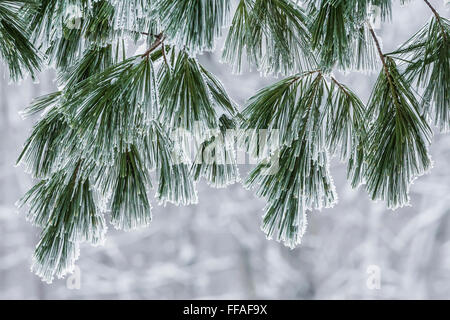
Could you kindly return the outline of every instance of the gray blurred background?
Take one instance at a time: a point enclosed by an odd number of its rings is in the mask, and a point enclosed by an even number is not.
[[[48,286],[30,272],[31,255],[38,240],[39,230],[29,225],[13,204],[33,185],[31,179],[19,168],[14,167],[15,160],[35,120],[22,120],[18,113],[35,97],[55,90],[54,71],[43,72],[38,85],[26,80],[20,84],[10,84],[5,75],[5,68],[1,64],[0,93],[0,299],[348,299],[450,299],[450,135],[435,135],[431,152],[436,165],[430,173],[416,181],[411,190],[411,206],[394,212],[386,210],[383,204],[371,202],[363,190],[351,190],[345,178],[345,166],[335,161],[332,171],[340,198],[339,204],[335,208],[310,214],[308,229],[302,245],[293,251],[276,242],[268,241],[259,229],[264,203],[240,185],[232,186],[225,190],[214,190],[203,184],[199,185],[200,204],[192,207],[155,207],[153,211],[154,221],[150,228],[129,233],[119,232],[110,228],[105,246],[95,248],[83,245],[76,278],[58,280]],[[385,51],[394,50],[431,18],[431,13],[422,1],[416,0],[406,6],[395,5],[393,22],[385,25],[378,31],[383,41]],[[230,67],[219,63],[220,53],[201,55],[200,60],[222,80],[232,97],[242,105],[258,89],[275,80],[261,78],[258,73],[246,73],[240,76],[232,75]],[[357,91],[366,102],[376,76],[353,73],[337,77]],[[450,16],[442,0],[431,1],[444,17]],[[378,275],[381,286],[376,285]]]

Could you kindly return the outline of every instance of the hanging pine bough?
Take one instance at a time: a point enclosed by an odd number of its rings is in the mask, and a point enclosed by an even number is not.
[[[0,0],[0,59],[4,60],[9,68],[10,75],[13,80],[17,80],[23,78],[25,74],[30,74],[34,79],[41,66],[41,56],[29,40],[30,33],[27,27],[26,21],[20,10],[26,1],[10,1]],[[29,4],[31,11],[35,8],[35,4]]]
[[[249,64],[259,70],[264,74],[280,74],[287,75],[309,69],[314,63],[311,47],[309,42],[308,21],[305,11],[290,0],[240,0],[225,44],[222,57],[223,61],[232,64],[236,73],[240,73],[245,55]]]
[[[40,241],[34,253],[32,270],[46,281],[51,281],[55,275],[62,276],[73,270],[74,264],[79,255],[79,246],[83,241],[96,245],[103,241],[106,230],[105,220],[94,200],[94,195],[91,189],[90,181],[85,179],[82,172],[83,160],[79,160],[74,166],[67,166],[62,170],[52,175],[49,179],[41,181],[26,194],[23,200],[31,205],[27,219],[36,226],[43,228]]]
[[[306,211],[330,207],[334,204],[336,196],[332,179],[328,170],[329,163],[326,149],[325,134],[326,126],[321,125],[324,118],[323,105],[327,100],[325,96],[328,90],[326,82],[321,72],[316,72],[295,76],[282,81],[267,89],[263,90],[251,99],[251,103],[243,113],[243,116],[250,115],[247,123],[248,128],[276,130],[281,130],[280,135],[281,149],[273,152],[268,157],[279,157],[278,162],[271,158],[259,164],[250,174],[246,183],[247,187],[257,187],[259,196],[267,198],[268,204],[265,210],[263,229],[269,238],[273,237],[291,247],[298,245],[306,229]],[[287,127],[291,128],[293,136],[290,136]]]
[[[391,8],[391,1],[381,0],[327,0],[323,1],[309,0],[309,13],[313,18],[311,25],[311,47],[320,53],[320,63],[323,69],[327,70],[331,69],[335,66],[342,70],[354,70],[369,71],[373,70],[377,67],[376,52],[372,41],[369,41],[370,34],[365,23],[368,18],[368,13],[375,9],[379,10],[380,18],[385,20],[390,18]]]
[[[348,161],[347,172],[347,178],[351,183],[352,187],[355,188],[365,182],[364,175],[366,171],[364,144],[367,137],[367,128],[365,122],[365,115],[366,111],[363,103],[355,93],[332,77],[331,78],[331,84],[326,107],[326,141],[328,151],[333,155],[338,155],[342,162]]]
[[[161,26],[170,41],[187,49],[192,53],[213,50],[215,45],[215,41],[217,37],[221,36],[223,28],[227,22],[230,9],[230,0],[182,0],[178,1],[166,0],[155,0],[155,11],[160,20]],[[185,26],[182,28],[178,27],[181,25]]]
[[[389,208],[393,209],[407,205],[409,201],[408,194],[409,186],[416,177],[425,173],[431,166],[431,160],[428,153],[427,147],[431,143],[432,131],[424,117],[420,115],[419,104],[408,83],[398,70],[393,58],[385,58],[380,45],[373,29],[369,26],[380,55],[383,67],[372,93],[368,108],[368,115],[371,125],[368,135],[367,158],[367,189],[372,198],[386,200]]]
[[[388,55],[394,58],[398,57],[400,61],[406,65],[405,75],[407,82],[416,81],[418,86],[424,89],[423,97],[421,107],[426,113],[432,115],[436,126],[440,128],[441,132],[448,132],[450,129],[450,27],[450,21],[438,15],[432,18],[430,22],[425,26],[396,51]]]
[[[425,0],[434,15],[428,24],[395,52],[384,54],[370,22],[377,11],[381,21],[392,19],[391,0],[308,0],[303,4],[290,0],[237,0],[235,4],[228,0],[54,0],[0,1],[0,58],[8,64],[11,78],[16,80],[28,73],[35,76],[42,62],[57,69],[58,91],[36,99],[24,112],[24,116],[41,114],[18,159],[37,182],[18,204],[30,206],[26,216],[31,223],[43,229],[34,256],[32,269],[47,282],[73,271],[81,243],[101,244],[104,238],[107,218],[116,229],[129,230],[148,226],[152,220],[149,192],[154,188],[158,204],[192,205],[198,202],[196,183],[203,178],[214,188],[222,188],[240,181],[235,146],[241,146],[259,162],[244,181],[246,187],[256,189],[257,194],[267,200],[262,228],[266,235],[295,248],[305,234],[308,213],[335,205],[337,196],[329,170],[330,157],[335,156],[347,164],[348,181],[356,188],[363,183],[373,199],[383,199],[391,209],[407,205],[410,183],[432,167],[428,149],[433,134],[427,119],[432,119],[443,133],[450,129],[449,86],[449,23]],[[229,21],[230,25],[221,60],[232,65],[235,72],[254,67],[263,74],[282,75],[286,77],[261,90],[249,100],[241,114],[219,80],[199,63],[195,54],[213,50]],[[381,67],[381,71],[367,107],[350,88],[332,76],[333,69],[371,71]],[[148,48],[142,54],[131,53],[131,47],[142,44]],[[188,137],[194,137],[194,157],[186,147]]]
[[[210,139],[202,143],[200,147],[196,158],[192,167],[192,174],[196,182],[199,181],[201,177],[205,178],[210,185],[215,188],[223,188],[236,183],[240,180],[236,154],[234,149],[236,141],[236,137],[234,134],[236,127],[236,123],[225,115],[224,115],[219,119],[220,123],[220,133],[217,134]]]
[[[170,61],[173,66],[173,71],[168,65],[164,65],[160,70],[159,92],[160,92],[161,105],[159,119],[163,123],[167,123],[170,127],[175,128],[184,129],[192,133],[194,137],[203,141],[209,138],[208,131],[219,128],[219,118],[216,110],[220,108],[232,115],[236,114],[234,103],[228,97],[223,87],[218,80],[198,63],[196,59],[189,57],[187,53],[183,51],[177,53],[173,49]]]
[[[404,78],[400,74],[393,60],[388,58],[385,63],[386,67],[381,73],[374,88],[368,108],[368,114],[372,122],[368,135],[367,158],[367,189],[374,200],[379,199],[386,200],[389,208],[397,208],[408,204],[408,190],[411,183],[416,177],[425,173],[431,166],[431,162],[427,148],[431,140],[432,132],[425,119],[420,115],[419,104]]]

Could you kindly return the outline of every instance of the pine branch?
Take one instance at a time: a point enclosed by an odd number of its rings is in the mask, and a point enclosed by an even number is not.
[[[439,14],[436,10],[430,3],[428,0],[424,0],[424,1],[433,13],[441,28],[443,37],[444,37],[446,41],[448,36],[448,31],[446,31],[443,24],[442,23],[441,18]]]
[[[408,192],[409,186],[415,178],[425,173],[431,166],[431,162],[427,148],[431,141],[432,132],[426,121],[420,114],[419,105],[406,80],[401,76],[392,58],[387,58],[385,71],[380,74],[370,100],[368,111],[372,124],[368,135],[367,176],[366,174],[367,188],[373,199],[386,200],[389,208],[393,209],[407,205],[409,201]]]
[[[27,193],[23,199],[21,205],[30,204],[30,211],[27,217],[32,223],[43,228],[40,241],[34,253],[32,270],[38,274],[45,281],[51,283],[55,276],[60,278],[73,270],[74,264],[79,255],[79,244],[86,241],[95,245],[103,241],[106,228],[104,219],[95,204],[89,181],[82,178],[80,171],[81,162],[77,162],[76,165],[54,174],[50,179],[42,181]]]
[[[142,58],[146,58],[148,59],[150,54],[158,48],[158,47],[163,45],[165,37],[161,32],[160,34],[159,34],[155,36],[156,40],[155,41],[152,45],[142,56]],[[163,51],[162,51],[165,58],[165,51],[163,48]]]
[[[369,34],[364,22],[370,18],[371,14],[371,10],[374,5],[381,9],[382,18],[385,19],[390,15],[391,5],[390,1],[381,1],[353,0],[349,1],[335,0],[320,0],[322,1],[310,0],[308,8],[309,13],[312,18],[310,25],[312,35],[311,42],[312,48],[320,54],[321,59],[320,63],[322,68],[329,71],[336,66],[343,70],[371,71],[376,68],[375,49],[372,44]]]
[[[137,143],[139,145],[140,134],[156,116],[158,111],[158,101],[156,97],[156,77],[151,59],[142,59],[139,55],[123,61],[81,82],[70,93],[70,98],[65,103],[63,107],[70,116],[73,124],[77,129],[77,134],[82,144],[90,147],[88,155],[90,159],[101,159],[106,163],[111,162],[116,151],[120,146],[119,152],[124,152],[129,144]]]
[[[157,0],[155,3],[155,10],[158,14],[162,28],[172,44],[179,46],[192,53],[196,53],[202,51],[212,50],[214,48],[216,39],[221,36],[223,28],[227,22],[230,8],[230,0],[211,0],[207,1],[189,0],[181,0],[177,1],[167,0]],[[180,25],[185,26],[180,29]]]
[[[236,11],[223,51],[222,60],[233,65],[234,72],[242,72],[243,54],[245,52],[250,66],[256,68],[265,74],[280,74],[286,75],[309,69],[315,62],[309,45],[310,35],[307,25],[308,20],[305,11],[292,2],[285,0],[241,0]]]
[[[20,12],[22,7],[26,1],[0,1],[0,56],[7,64],[11,78],[14,80],[22,79],[26,74],[30,74],[34,80],[37,73],[41,68],[42,56],[29,40],[29,35],[26,24],[25,19]]]
[[[235,146],[236,136],[228,130],[236,130],[236,125],[233,120],[224,115],[220,119],[220,133],[216,135],[209,140],[201,144],[191,170],[194,180],[198,182],[201,177],[205,178],[210,186],[216,188],[225,188],[240,181],[237,163],[236,154],[234,150]]]
[[[372,198],[386,200],[390,208],[408,204],[408,188],[412,181],[432,167],[428,149],[433,134],[426,120],[430,114],[443,132],[450,128],[448,99],[450,71],[449,22],[426,1],[434,15],[430,22],[394,53],[384,54],[375,32],[368,21],[374,6],[380,7],[382,21],[390,19],[392,1],[385,0],[308,0],[306,10],[291,0],[239,0],[225,44],[222,59],[233,65],[234,71],[242,72],[245,62],[265,75],[285,75],[284,79],[262,89],[248,101],[242,115],[218,78],[199,63],[195,55],[213,49],[228,20],[230,5],[229,0],[154,0],[78,0],[0,1],[0,54],[9,64],[14,79],[39,69],[40,58],[32,42],[46,53],[46,62],[56,66],[59,91],[38,99],[24,112],[25,116],[42,113],[18,159],[38,182],[23,198],[19,205],[30,204],[27,219],[44,230],[34,255],[33,268],[46,282],[72,271],[81,242],[100,243],[106,229],[103,214],[110,211],[112,224],[119,229],[129,230],[149,225],[152,219],[149,194],[154,185],[158,204],[192,205],[198,202],[196,183],[203,178],[213,187],[221,188],[240,180],[234,145],[241,144],[259,162],[246,180],[245,185],[267,200],[262,227],[266,234],[292,247],[299,245],[306,229],[308,212],[333,206],[337,198],[329,168],[330,157],[335,155],[347,163],[347,176],[354,188],[364,183]],[[335,67],[345,70],[372,70],[378,64],[377,53],[382,67],[367,108],[351,89],[330,75]],[[127,44],[142,44],[147,48],[143,54],[129,57]],[[198,149],[193,163],[189,157],[186,142],[192,135]],[[422,103],[417,100],[413,83],[424,89]],[[404,72],[400,72],[394,60],[401,61]],[[227,131],[241,129],[238,138]]]
[[[328,161],[325,138],[326,126],[321,125],[325,117],[323,106],[328,89],[322,74],[318,72],[311,72],[287,78],[262,90],[255,96],[251,98],[247,107],[242,114],[248,119],[244,128],[258,130],[253,134],[259,134],[260,130],[268,130],[269,134],[277,132],[280,140],[277,148],[273,148],[269,154],[264,157],[258,152],[260,162],[250,174],[245,183],[248,188],[257,188],[257,194],[267,199],[268,204],[265,210],[263,229],[269,238],[273,237],[291,247],[298,245],[305,231],[307,211],[333,206],[336,198],[333,183],[328,170]],[[257,146],[248,149],[264,149],[269,141],[263,141],[261,146],[260,138],[250,137],[250,141],[257,141]]]
[[[438,19],[434,17],[431,21],[414,35],[396,51],[388,55],[405,63],[406,68],[404,74],[408,82],[416,82],[418,86],[424,89],[423,97],[421,107],[424,113],[428,114],[434,119],[435,125],[439,127],[442,133],[450,131],[450,108],[449,101],[450,83],[448,80],[450,77],[450,45],[449,41],[450,27],[450,21],[442,17]]]

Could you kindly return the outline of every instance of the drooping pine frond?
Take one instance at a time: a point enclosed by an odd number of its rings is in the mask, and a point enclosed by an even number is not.
[[[63,103],[68,100],[69,94],[67,89],[55,92],[37,99],[22,113],[26,117],[42,112],[42,117],[35,126],[30,136],[25,143],[23,150],[18,159],[18,163],[23,163],[28,171],[30,171],[33,177],[43,179],[47,178],[52,174],[62,169],[74,153],[79,154],[80,150],[79,140],[70,123],[68,116],[62,107]],[[103,48],[87,51],[81,59],[70,71],[60,74],[59,83],[69,89],[73,89],[80,83],[96,73],[105,69],[113,62],[111,45]]]
[[[206,179],[209,185],[215,188],[224,188],[239,181],[239,170],[237,164],[237,156],[235,150],[236,137],[235,133],[236,125],[233,120],[224,115],[220,119],[220,132],[209,140],[202,143],[200,147],[192,168],[193,178],[197,181],[202,177]]]
[[[332,69],[335,65],[344,70],[354,69],[359,70],[372,70],[377,67],[377,63],[375,47],[369,33],[365,22],[371,17],[372,11],[375,7],[380,10],[379,14],[385,19],[390,15],[390,9],[391,1],[351,0],[311,0],[309,8],[310,15],[313,16],[311,24],[312,40],[311,38],[312,47],[319,52],[321,59],[320,63],[323,68],[328,69]]]
[[[179,129],[186,130],[194,135],[194,137],[202,142],[210,137],[210,131],[219,129],[219,117],[216,108],[220,108],[234,116],[236,111],[234,103],[228,96],[222,85],[215,77],[199,64],[197,60],[188,56],[187,52],[182,52],[172,54],[173,70],[166,66],[161,67],[160,82],[159,87],[160,91],[161,107],[159,118],[160,122],[165,123],[172,129]]]
[[[247,150],[250,151],[250,154],[256,157],[260,154],[257,142],[259,142],[257,131],[252,131],[252,129],[265,129],[271,131],[277,131],[281,145],[290,146],[298,137],[298,131],[290,129],[299,127],[299,121],[301,121],[301,116],[295,106],[299,103],[297,92],[299,86],[303,80],[297,76],[291,76],[261,90],[257,94],[251,98],[242,114],[245,120],[241,125],[243,130],[247,130],[250,134]],[[284,106],[282,109],[280,105]]]
[[[331,77],[331,84],[319,70],[291,76],[263,89],[256,95],[250,99],[246,108],[242,113],[243,118],[244,142],[251,155],[259,158],[259,164],[250,174],[246,182],[247,187],[256,188],[258,195],[267,199],[268,203],[265,209],[263,228],[269,238],[273,237],[291,247],[298,245],[305,231],[307,220],[307,211],[316,210],[333,206],[337,197],[329,170],[329,154],[338,154],[343,161],[348,161],[348,178],[355,188],[364,181],[365,167],[365,158],[364,145],[366,137],[365,116],[365,108],[362,102],[348,87]],[[259,150],[269,148],[269,154]]]
[[[113,167],[116,172],[108,172],[108,178],[112,179],[113,183],[112,187],[111,208],[111,223],[118,229],[127,231],[148,226],[152,220],[150,203],[147,194],[147,188],[151,186],[147,169],[136,147],[132,144],[127,151],[121,154],[117,157],[117,163]]]
[[[319,152],[315,155],[311,154],[309,141],[304,140],[296,140],[291,147],[284,147],[280,152],[279,159],[272,159],[269,166],[264,163],[260,164],[251,172],[246,184],[250,187],[256,187],[258,195],[267,199],[268,203],[264,210],[265,212],[262,228],[269,239],[274,238],[285,243],[289,247],[293,248],[299,245],[306,230],[308,210],[327,208],[333,206],[337,198],[333,182],[328,169],[329,165],[326,152]]]
[[[242,115],[217,77],[201,65],[195,55],[213,49],[228,21],[231,5],[229,0],[52,0],[0,1],[0,55],[9,65],[13,79],[38,69],[40,60],[31,42],[46,55],[45,61],[56,68],[58,91],[39,98],[23,113],[27,116],[42,113],[18,159],[38,182],[19,203],[31,205],[26,218],[44,230],[34,255],[33,269],[46,281],[63,276],[73,269],[81,242],[100,243],[105,230],[104,214],[109,214],[110,221],[117,229],[130,230],[149,225],[152,219],[149,195],[152,189],[159,204],[190,205],[198,202],[196,183],[203,178],[213,187],[221,188],[239,181],[235,146],[243,146],[258,163],[244,184],[267,201],[262,227],[267,236],[293,247],[299,244],[305,231],[309,212],[333,206],[337,198],[329,168],[330,158],[335,155],[348,164],[347,177],[354,188],[364,183],[372,198],[385,200],[392,209],[408,203],[408,187],[413,180],[431,167],[427,150],[432,134],[427,122],[430,112],[442,131],[449,131],[448,81],[450,74],[448,36],[450,23],[435,12],[435,18],[396,52],[385,56],[369,21],[376,13],[385,21],[391,17],[391,0],[239,0],[223,50],[222,60],[231,64],[235,72],[241,72],[246,64],[264,74],[281,75],[285,78],[261,90],[249,100]],[[377,50],[384,66],[374,89],[367,109],[355,93],[331,75],[334,68],[345,70],[373,70],[377,65]],[[414,81],[424,90],[422,104],[417,101]],[[392,58],[402,61],[405,73],[400,73]],[[143,53],[132,53],[133,48],[146,45]]]
[[[102,47],[94,47],[83,52],[83,55],[74,64],[58,75],[58,80],[59,84],[68,90],[74,89],[81,82],[98,73],[103,71],[121,60],[115,52],[118,47],[113,48],[112,44]]]
[[[332,78],[330,91],[327,108],[327,119],[326,123],[327,131],[326,135],[328,151],[332,154],[338,154],[342,161],[348,161],[347,174],[347,178],[351,183],[352,187],[355,188],[364,182],[365,164],[364,145],[367,133],[365,121],[365,106],[359,98],[351,89]]]
[[[71,0],[67,1],[57,0],[43,0],[38,2],[30,1],[25,4],[24,9],[30,29],[33,33],[35,39],[38,39],[47,45],[53,37],[63,37],[63,27],[67,25],[68,27],[79,28],[75,19],[82,18],[83,11],[88,3],[88,0]]]
[[[200,68],[205,81],[210,93],[211,99],[216,108],[218,108],[227,113],[231,116],[237,116],[237,105],[231,98],[228,94],[224,86],[216,76],[211,73],[202,66],[200,64]],[[225,123],[219,123],[219,125],[225,125]]]
[[[200,125],[199,134],[218,127],[218,117],[209,95],[208,87],[202,74],[200,66],[196,59],[189,57],[186,52],[181,52],[174,58],[173,68],[173,72],[166,67],[162,69],[163,73],[160,82],[161,112],[159,117],[160,121],[166,123],[172,128],[178,128],[187,130],[193,133],[196,129],[196,125]]]
[[[279,129],[280,148],[273,150],[268,157],[260,159],[260,163],[250,174],[245,185],[250,188],[257,188],[257,194],[267,199],[268,204],[265,210],[263,229],[269,238],[273,237],[291,247],[299,245],[306,226],[306,211],[332,206],[336,198],[333,183],[328,170],[328,160],[325,137],[326,127],[322,123],[325,118],[324,105],[327,101],[328,89],[325,79],[320,72],[303,74],[285,79],[261,91],[251,99],[242,116],[247,117],[247,129],[267,130],[272,133]]]
[[[366,188],[373,199],[379,199],[387,201],[388,207],[393,209],[407,205],[409,201],[408,193],[409,187],[415,178],[425,173],[431,166],[431,161],[427,148],[431,141],[432,132],[425,118],[421,116],[419,103],[413,93],[409,84],[399,72],[395,63],[390,57],[385,59],[385,68],[380,74],[372,94],[368,108],[368,113],[372,123],[367,136],[367,171],[366,178],[367,184]]]
[[[81,159],[75,166],[70,166],[61,171],[54,174],[50,179],[41,181],[28,192],[22,200],[21,205],[30,204],[28,219],[35,225],[43,228],[40,241],[35,250],[32,269],[45,281],[51,282],[55,276],[62,277],[73,270],[74,264],[79,254],[79,244],[85,241],[95,245],[102,242],[106,229],[104,218],[96,206],[89,180],[84,177],[80,169],[82,161]]]
[[[240,0],[224,47],[222,60],[233,65],[236,72],[241,72],[243,60],[246,55],[250,67],[255,67],[265,74],[280,74],[287,75],[305,70],[315,63],[310,50],[308,24],[306,15],[302,8],[288,0]]]
[[[141,132],[147,128],[150,121],[156,117],[158,108],[158,101],[156,97],[156,79],[151,59],[136,56],[126,60],[86,79],[69,92],[69,98],[65,103],[63,107],[70,116],[71,123],[76,127],[76,131],[83,146],[91,146],[90,152],[86,155],[92,159],[101,160],[107,162],[113,159],[115,151],[124,152],[127,146],[137,142],[141,136]]]
[[[152,13],[152,5],[157,0],[108,0],[114,8],[114,18],[113,29],[118,32],[118,36],[129,35],[133,35],[137,38],[143,32],[149,35],[156,35],[158,30],[158,25],[156,19],[153,18]]]
[[[34,178],[44,179],[59,169],[64,159],[60,155],[64,153],[64,139],[70,130],[70,128],[65,120],[64,116],[59,108],[61,96],[61,92],[57,92],[38,98],[26,113],[29,115],[48,109],[46,113],[35,126],[30,136],[27,140],[19,157],[16,163],[24,163],[27,171],[31,173]]]
[[[19,12],[25,1],[0,0],[0,58],[4,60],[7,64],[11,78],[17,80],[24,77],[25,74],[29,74],[34,78],[41,65],[41,59],[40,55],[33,45],[29,40],[29,34],[25,20],[22,14]]]
[[[82,55],[85,50],[111,45],[116,46],[127,38],[136,42],[144,38],[150,43],[154,40],[157,30],[156,18],[151,14],[151,2],[142,0],[125,0],[121,1],[111,0],[72,0],[68,1],[60,0],[45,0],[38,3],[26,4],[24,10],[26,17],[29,22],[29,28],[32,32],[34,41],[40,46],[44,47],[50,63],[61,69],[69,68]]]
[[[424,89],[422,104],[423,110],[433,116],[436,125],[443,132],[448,132],[450,129],[450,27],[450,21],[443,17],[433,17],[430,22],[419,31],[395,52],[391,54],[392,56],[399,55],[406,64],[405,76],[408,81],[416,81],[419,86]]]
[[[194,182],[190,174],[189,165],[184,150],[178,148],[175,142],[166,131],[164,131],[158,123],[153,123],[148,135],[145,139],[147,155],[151,162],[155,162],[155,164],[159,178],[158,187],[156,197],[163,206],[169,203],[186,206],[198,203],[198,197]]]
[[[49,63],[54,63],[57,68],[65,69],[70,68],[77,59],[83,55],[86,50],[102,49],[112,44],[114,37],[114,30],[112,27],[114,15],[114,7],[106,0],[101,0],[92,4],[92,6],[77,9],[77,6],[68,7],[64,10],[67,10],[66,16],[62,15],[63,22],[61,26],[62,30],[62,34],[58,35],[55,29],[54,34],[49,41],[49,46],[46,52],[49,58]]]
[[[78,256],[78,247],[84,238],[77,238],[64,231],[70,227],[79,232],[84,227],[67,218],[67,224],[51,229],[48,222],[52,212],[64,212],[65,217],[78,216],[76,203],[65,196],[73,189],[64,189],[63,179],[74,167],[79,180],[88,185],[89,194],[83,195],[89,205],[84,208],[86,214],[96,215],[100,212],[111,212],[111,222],[115,227],[126,230],[147,226],[151,220],[151,207],[147,193],[152,185],[149,178],[150,171],[156,170],[159,177],[157,196],[161,203],[169,202],[186,205],[198,201],[194,183],[189,172],[189,165],[179,161],[174,144],[154,120],[157,116],[157,87],[152,62],[153,55],[133,57],[110,67],[112,47],[87,51],[81,60],[59,81],[66,86],[63,90],[39,99],[25,112],[29,115],[44,111],[44,115],[37,125],[19,160],[26,163],[35,176],[43,179],[25,197],[23,203],[30,203],[32,207],[29,213],[30,220],[44,228],[42,239],[36,250],[34,269],[43,279],[50,282],[55,277],[61,277],[71,270]],[[97,238],[97,229],[91,226],[83,232],[86,239]],[[60,194],[66,201],[54,202],[49,197]],[[88,192],[75,183],[76,192]],[[155,51],[155,56],[161,58],[161,54]]]
[[[164,34],[168,36],[172,43],[193,53],[214,49],[216,38],[220,37],[222,33],[222,29],[227,22],[230,9],[230,0],[180,0],[176,1],[168,0],[155,0],[155,10],[158,14]],[[183,24],[183,28],[179,27]]]

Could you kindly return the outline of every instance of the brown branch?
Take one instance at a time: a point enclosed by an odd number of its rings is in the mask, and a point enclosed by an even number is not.
[[[440,17],[438,13],[435,9],[430,3],[428,0],[424,0],[424,1],[428,6],[437,18],[440,19]]]
[[[378,52],[384,68],[386,74],[389,78],[389,71],[386,63],[385,56],[382,51],[380,43],[377,36],[370,23],[368,21],[368,27],[371,34],[374,40]]]
[[[338,81],[333,77],[332,76],[330,77],[333,82],[346,94],[348,98],[352,98],[350,94],[346,88]]]
[[[441,18],[439,14],[436,9],[432,6],[428,0],[424,0],[424,1],[428,6],[431,10],[435,16],[438,23],[441,28],[444,39],[447,40],[447,35],[445,31],[444,27],[442,23]]]
[[[377,49],[378,52],[383,65],[384,71],[386,75],[394,100],[394,103],[398,106],[400,105],[398,99],[396,91],[396,87],[394,84],[393,80],[386,62],[386,58],[382,51],[380,43],[377,36],[370,23],[371,22],[367,22],[369,30],[373,38],[376,45]]]
[[[155,36],[156,40],[155,41],[151,46],[142,56],[142,58],[148,58],[151,53],[160,46],[163,42],[165,37],[164,36],[161,32],[160,34],[159,34]]]

